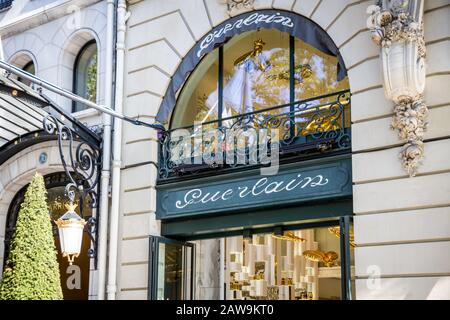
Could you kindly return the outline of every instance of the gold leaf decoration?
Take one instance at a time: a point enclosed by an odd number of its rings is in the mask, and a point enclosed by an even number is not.
[[[303,238],[296,236],[295,236],[293,232],[287,232],[283,235],[280,235],[272,234],[272,237],[276,239],[283,240],[298,242],[303,242],[307,241]]]

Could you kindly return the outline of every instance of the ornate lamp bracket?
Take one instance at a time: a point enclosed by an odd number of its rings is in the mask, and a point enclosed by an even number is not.
[[[423,29],[423,0],[377,0],[375,5],[368,6],[367,12],[370,16],[367,21],[367,25],[371,32],[371,37],[374,42],[381,47],[381,59],[383,70],[383,82],[386,96],[395,103],[392,129],[396,130],[400,139],[405,142],[400,154],[400,159],[405,170],[411,177],[416,174],[424,156],[423,139],[427,124],[428,109],[423,99],[423,94],[425,87],[425,60],[426,52]]]
[[[75,202],[76,195],[78,195],[80,203],[79,208],[81,218],[86,219],[83,208],[87,200],[90,208],[98,208],[98,199],[97,195],[98,191],[101,168],[101,157],[99,147],[95,146],[79,137],[72,131],[70,127],[57,120],[54,116],[49,114],[44,118],[43,125],[45,131],[49,134],[55,134],[58,138],[58,144],[60,159],[66,174],[70,181],[65,188],[65,192],[72,204]],[[97,254],[97,233],[98,219],[91,215],[87,220],[84,232],[87,232],[90,237],[92,244],[88,252],[89,257],[94,259],[96,266]],[[63,144],[67,143],[68,151],[64,152]],[[80,141],[78,145],[74,148],[74,141]]]

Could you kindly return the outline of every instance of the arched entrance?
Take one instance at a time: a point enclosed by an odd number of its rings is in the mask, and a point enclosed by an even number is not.
[[[65,257],[64,259],[60,253],[60,245],[58,232],[56,227],[53,223],[53,231],[55,243],[58,253],[57,257],[60,268],[61,284],[63,291],[63,296],[65,300],[87,300],[89,296],[90,259],[88,254],[91,244],[90,238],[88,234],[84,232],[81,252],[79,257],[75,261],[71,267]],[[65,186],[71,181],[64,172],[58,172],[44,176],[47,193],[47,202],[52,221],[56,220],[66,212],[65,204],[69,203],[65,191]],[[4,264],[9,254],[10,243],[13,237],[18,214],[28,185],[26,185],[16,193],[10,205],[7,216],[6,223],[4,258],[5,256]],[[92,210],[87,203],[84,203],[84,214],[86,220],[92,215]],[[80,205],[79,201],[76,197],[76,204]],[[79,213],[79,207],[75,209]]]
[[[157,120],[169,123],[170,129],[164,137],[160,151],[156,217],[161,220],[161,237],[151,237],[149,297],[155,299],[263,299],[286,300],[348,299],[352,297],[351,270],[353,251],[350,238],[350,223],[352,214],[350,100],[349,85],[344,64],[337,48],[326,32],[310,20],[290,12],[271,10],[264,10],[242,14],[220,24],[201,39],[186,56],[172,79],[157,116]],[[259,158],[265,151],[276,158],[276,171],[269,174],[263,170],[267,164]],[[243,162],[234,162],[240,154]],[[237,143],[242,138],[244,144]]]

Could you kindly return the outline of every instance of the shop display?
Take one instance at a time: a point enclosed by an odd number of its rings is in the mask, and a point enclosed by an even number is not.
[[[227,299],[264,300],[317,300],[322,297],[319,293],[319,280],[336,279],[340,273],[339,249],[339,239],[325,228],[284,232],[284,234],[256,234],[251,237],[245,238],[241,236],[226,238],[226,284]],[[329,290],[330,285],[335,287],[335,281],[324,285],[324,290]],[[323,293],[328,298],[334,296],[333,294]],[[332,271],[324,271],[328,269]]]
[[[338,238],[340,238],[340,227],[338,226],[334,226],[336,227],[330,227],[328,228],[329,232],[333,234]],[[352,228],[350,231],[350,237],[349,235],[350,241],[349,240],[350,244],[353,247],[355,247],[354,234]]]

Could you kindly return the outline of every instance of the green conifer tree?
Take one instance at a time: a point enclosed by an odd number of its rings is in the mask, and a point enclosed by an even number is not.
[[[59,268],[57,260],[57,253],[54,241],[51,222],[46,200],[47,193],[42,175],[36,173],[27,189],[17,220],[16,227],[11,244],[11,249],[4,268],[2,281],[0,285],[0,300],[56,300],[63,299],[60,278]]]

